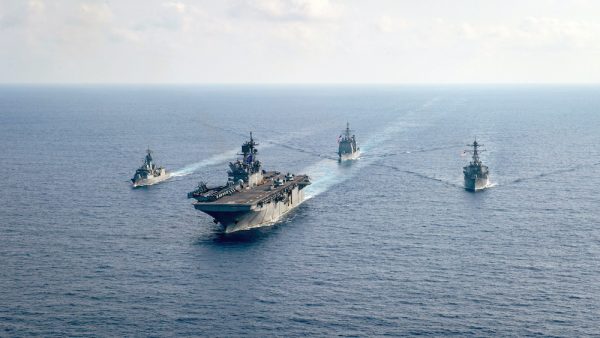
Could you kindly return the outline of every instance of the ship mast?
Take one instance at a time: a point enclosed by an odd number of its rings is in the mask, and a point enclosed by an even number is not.
[[[473,147],[473,152],[472,150],[473,155],[472,158],[473,162],[472,163],[476,165],[481,165],[481,162],[479,156],[479,152],[485,150],[479,150],[478,148],[484,145],[478,143],[475,138],[475,142],[474,140],[473,144],[468,144],[467,146]]]
[[[146,165],[151,166],[153,160],[151,155],[152,151],[151,151],[148,146],[147,150],[147,154],[144,161]]]
[[[250,163],[256,161],[255,155],[256,155],[258,151],[257,151],[256,147],[258,144],[253,140],[253,136],[251,131],[250,134],[250,140],[246,142],[242,145],[242,154],[238,154],[243,156],[243,163]]]
[[[350,136],[351,131],[349,127],[349,122],[347,122],[347,126],[345,130],[343,132],[345,137],[343,137],[347,140],[350,140],[351,136],[351,134]]]
[[[236,184],[242,181],[250,187],[253,187],[257,185],[262,184],[263,178],[261,171],[261,163],[255,158],[258,151],[256,148],[257,144],[253,138],[252,132],[250,132],[250,140],[243,143],[241,148],[242,153],[237,155],[242,155],[243,157],[241,161],[239,159],[235,162],[229,162],[230,171],[228,172],[229,182]]]

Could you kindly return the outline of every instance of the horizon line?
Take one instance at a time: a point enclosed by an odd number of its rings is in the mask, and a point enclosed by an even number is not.
[[[121,82],[4,82],[0,82],[0,86],[471,86],[475,85],[482,86],[561,86],[593,86],[600,85],[600,82],[449,82],[405,83],[399,82],[395,83],[389,82],[355,82],[347,83],[337,82],[221,82]]]

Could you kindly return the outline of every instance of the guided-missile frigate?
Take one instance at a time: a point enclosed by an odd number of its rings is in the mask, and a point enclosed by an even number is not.
[[[243,230],[271,223],[277,221],[281,216],[300,204],[304,199],[304,188],[310,184],[309,176],[303,175],[283,174],[277,171],[263,171],[261,162],[257,158],[257,145],[250,132],[250,140],[244,143],[241,148],[241,159],[229,163],[228,180],[226,185],[209,188],[204,182],[200,182],[196,190],[188,193],[188,198],[197,199],[193,204],[195,208],[213,217],[215,223],[220,223],[227,233]]]
[[[351,131],[349,127],[349,123],[347,123],[347,127],[338,138],[338,151],[339,161],[350,160],[356,159],[359,155],[360,148],[357,147],[355,135],[351,135]]]
[[[463,167],[465,189],[471,191],[476,191],[484,189],[488,186],[489,182],[488,175],[489,177],[489,171],[487,166],[483,165],[479,158],[479,152],[484,151],[477,149],[482,146],[476,140],[471,144],[467,144],[474,149],[464,152],[473,152],[472,160],[468,166]]]
[[[152,151],[149,149],[147,149],[147,153],[144,159],[144,162],[141,167],[137,169],[132,179],[131,179],[133,187],[137,187],[151,185],[161,182],[171,177],[171,173],[167,172],[164,168],[156,166],[153,161],[152,155]]]

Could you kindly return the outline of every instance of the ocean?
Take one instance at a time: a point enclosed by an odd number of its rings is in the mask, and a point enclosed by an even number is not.
[[[0,222],[0,336],[285,336],[586,336],[600,333],[600,194],[600,98],[598,86],[457,86],[124,86],[22,86],[0,86]],[[274,225],[227,236],[208,216],[194,209],[186,195],[202,180],[215,184],[226,183],[227,162],[234,159],[251,131],[259,144],[259,157],[265,169],[308,174],[312,180],[305,202]],[[490,167],[492,188],[473,194],[462,189],[462,167],[470,161],[462,152],[475,138],[484,145],[481,160]],[[157,163],[176,173],[168,182],[133,190],[129,181],[150,146]],[[349,122],[362,153],[359,160],[341,164],[336,163],[337,137]]]

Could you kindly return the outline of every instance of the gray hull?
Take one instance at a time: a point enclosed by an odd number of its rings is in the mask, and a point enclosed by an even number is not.
[[[172,176],[172,174],[170,173],[166,173],[161,175],[144,179],[139,179],[132,183],[133,188],[139,187],[153,185],[161,182],[166,180]]]
[[[292,190],[290,196],[286,200],[280,201],[272,201],[268,203],[248,205],[246,204],[195,204],[195,208],[208,214],[214,218],[215,222],[219,223],[223,226],[226,233],[230,233],[272,224],[281,218],[285,214],[299,205],[304,199],[304,191],[297,187]]]
[[[465,189],[469,191],[477,191],[482,190],[488,187],[489,183],[489,181],[488,177],[483,178],[481,177],[475,178],[471,178],[465,177],[464,180]]]

